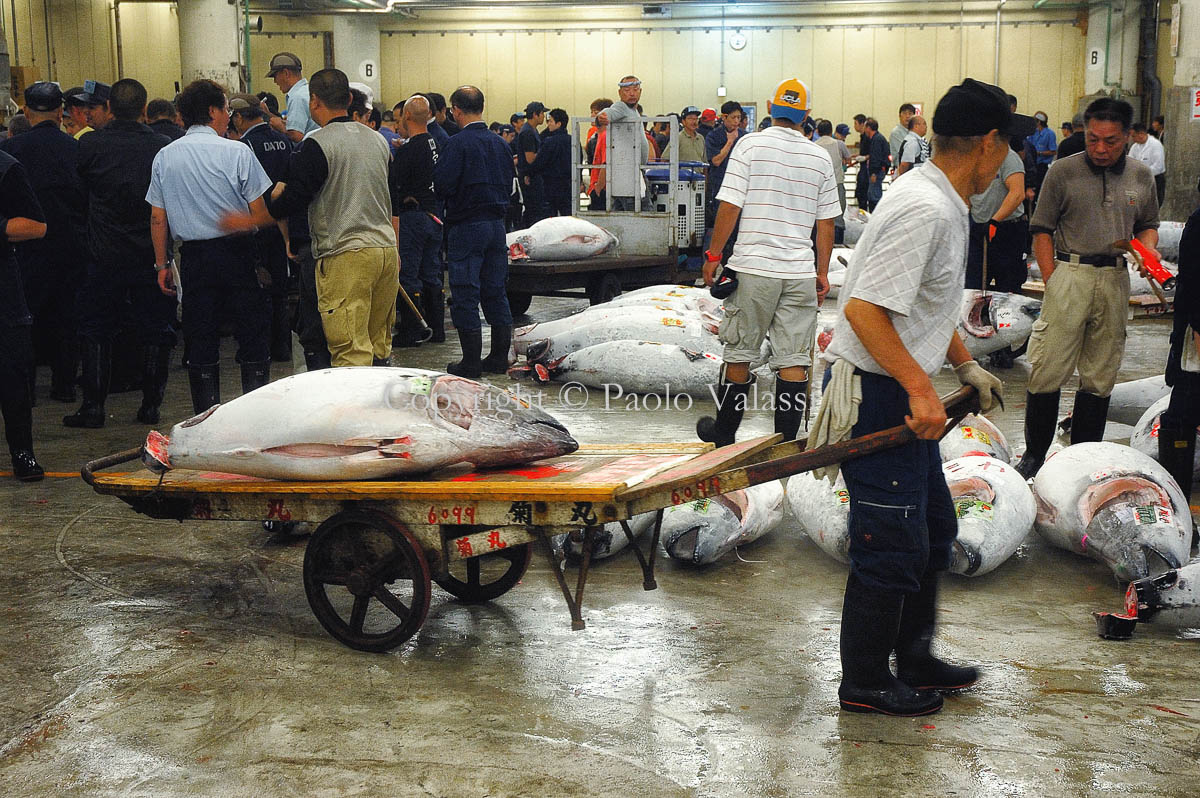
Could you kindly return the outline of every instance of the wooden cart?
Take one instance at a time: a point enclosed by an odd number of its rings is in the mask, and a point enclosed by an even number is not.
[[[315,616],[330,634],[349,647],[366,651],[388,651],[413,636],[426,618],[433,582],[464,602],[495,600],[517,584],[530,566],[533,542],[541,541],[571,615],[573,629],[584,629],[581,608],[594,537],[609,522],[618,522],[642,566],[644,590],[656,589],[654,570],[664,509],[900,445],[914,437],[904,426],[806,452],[803,440],[784,442],[775,434],[713,450],[710,444],[686,443],[583,446],[572,454],[513,468],[434,475],[417,481],[323,482],[276,481],[225,474],[178,470],[159,476],[145,470],[128,473],[100,473],[105,469],[140,459],[140,447],[88,463],[80,474],[98,493],[118,497],[138,512],[156,518],[320,523],[307,543],[303,567],[304,589]],[[584,543],[573,592],[567,582],[561,554],[548,544],[551,536],[567,533]],[[963,389],[945,399],[950,428],[977,405],[972,389]],[[658,511],[647,551],[633,539],[628,520],[636,514]]]

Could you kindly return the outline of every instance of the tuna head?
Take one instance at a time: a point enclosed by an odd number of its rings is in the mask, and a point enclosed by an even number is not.
[[[961,523],[961,519],[969,513],[978,512],[983,508],[990,513],[996,497],[995,491],[987,481],[976,475],[953,482],[948,486],[956,509],[956,514],[960,519],[958,534],[952,548],[952,563],[950,568],[952,572],[967,575],[974,575],[982,564],[985,539],[984,530],[981,526]]]
[[[1149,479],[1134,475],[1121,475],[1090,485],[1079,499],[1079,512],[1085,527],[1080,546],[1091,556],[1108,564],[1118,578],[1123,581],[1143,579],[1183,565],[1178,555],[1180,530],[1173,522],[1171,498],[1163,488]]]
[[[674,559],[697,565],[707,564],[715,561],[728,550],[731,542],[736,540],[741,528],[741,517],[745,509],[736,502],[737,496],[722,495],[712,499],[703,499],[668,509],[664,515],[662,537],[664,549]]]
[[[574,452],[579,445],[563,425],[552,416],[517,396],[492,386],[449,375],[438,377],[431,389],[429,407],[436,423],[465,430],[467,440],[464,447],[463,458],[479,467],[495,466],[557,456]],[[410,394],[402,394],[396,398],[403,403]]]

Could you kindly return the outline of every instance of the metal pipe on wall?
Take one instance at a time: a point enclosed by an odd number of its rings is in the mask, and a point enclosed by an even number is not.
[[[999,0],[996,9],[995,51],[994,78],[993,83],[998,86],[1000,82],[1000,54],[1001,42],[1002,8],[1007,0]]]

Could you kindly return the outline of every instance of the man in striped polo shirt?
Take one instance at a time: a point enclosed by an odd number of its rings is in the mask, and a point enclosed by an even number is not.
[[[716,198],[719,206],[704,270],[705,283],[711,285],[724,247],[740,217],[740,233],[725,269],[738,273],[737,287],[725,301],[725,317],[718,332],[724,345],[724,374],[714,396],[718,406],[717,417],[702,417],[696,427],[700,439],[722,446],[731,444],[742,419],[751,382],[749,363],[758,357],[762,342],[769,331],[771,344],[770,366],[776,373],[774,397],[775,429],[789,440],[795,438],[802,420],[818,307],[828,290],[827,273],[834,235],[834,220],[841,212],[832,164],[826,151],[809,139],[801,129],[811,104],[807,85],[793,78],[780,83],[769,106],[773,126],[740,139],[729,155],[724,180]],[[816,226],[815,253],[812,232]]]

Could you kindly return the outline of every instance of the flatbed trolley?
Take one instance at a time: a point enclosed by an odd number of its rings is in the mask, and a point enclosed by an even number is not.
[[[180,520],[318,522],[307,543],[303,566],[304,590],[316,618],[331,635],[351,649],[387,652],[412,637],[424,622],[430,603],[432,581],[463,602],[486,602],[501,596],[519,582],[531,562],[533,542],[542,541],[576,630],[585,628],[581,610],[594,538],[606,523],[619,522],[642,568],[644,590],[656,589],[654,570],[664,509],[897,446],[914,438],[909,428],[902,426],[805,452],[805,440],[784,442],[775,434],[716,449],[705,443],[586,445],[571,454],[512,468],[437,474],[411,481],[311,482],[283,481],[176,469],[160,476],[143,469],[129,473],[99,473],[104,470],[141,459],[138,447],[87,463],[80,476],[100,494],[117,496],[138,512],[154,518]],[[573,592],[568,584],[561,552],[549,545],[552,536],[566,532],[583,543]],[[943,399],[949,416],[946,431],[979,405],[973,389],[964,388]],[[643,551],[633,537],[627,520],[649,510],[657,513],[648,550]]]

